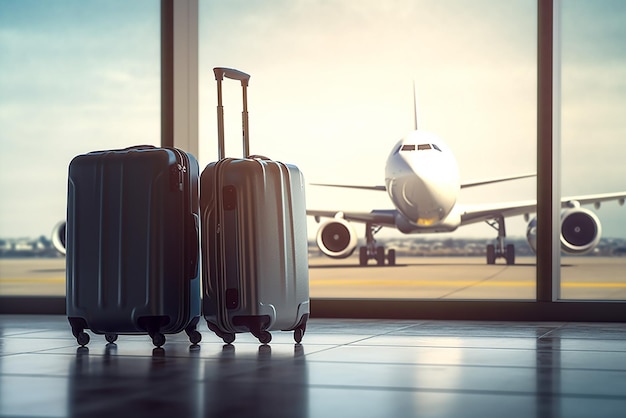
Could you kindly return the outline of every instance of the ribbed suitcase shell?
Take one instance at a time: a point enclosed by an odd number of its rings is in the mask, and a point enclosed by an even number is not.
[[[82,330],[87,328],[98,334],[106,334],[108,341],[115,340],[118,334],[148,333],[158,347],[165,342],[164,333],[170,334],[186,330],[193,342],[198,342],[200,337],[195,328],[200,317],[199,232],[198,164],[194,157],[176,149],[144,146],[118,150],[93,152],[75,157],[69,165],[68,193],[66,274],[67,278],[67,316],[80,345],[90,340]]]
[[[264,344],[271,339],[270,330],[294,330],[294,337],[299,343],[304,333],[309,313],[308,257],[304,181],[302,174],[296,166],[259,158],[232,159],[227,158],[208,165],[202,173],[200,200],[202,224],[203,287],[203,313],[210,329],[229,343],[233,341],[237,332],[252,332]]]

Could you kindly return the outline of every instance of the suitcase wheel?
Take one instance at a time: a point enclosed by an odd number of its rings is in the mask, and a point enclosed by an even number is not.
[[[294,339],[298,344],[301,343],[304,333],[305,332],[303,328],[298,328],[294,330]]]
[[[261,331],[260,333],[256,334],[255,335],[262,344],[267,344],[271,341],[272,337],[271,333],[267,331]]]
[[[82,347],[88,344],[90,340],[90,336],[83,331],[88,328],[86,320],[82,318],[76,317],[67,317],[71,327],[72,334],[76,339],[78,344]]]
[[[197,344],[201,341],[202,337],[201,333],[196,330],[194,330],[188,332],[189,339],[192,344]]]
[[[306,330],[306,326],[309,316],[309,314],[304,314],[298,324],[294,330],[294,339],[298,345],[301,341]]]
[[[220,336],[226,344],[230,344],[235,341],[235,334],[233,333],[222,333]]]
[[[189,339],[192,344],[197,344],[201,341],[202,337],[201,333],[197,331],[196,327],[199,321],[200,317],[195,317],[185,329],[186,334],[188,335]]]
[[[106,335],[105,333],[105,338],[108,343],[113,343],[118,339],[118,335],[117,334],[113,334],[107,333]]]
[[[90,336],[85,332],[79,332],[77,336],[77,341],[80,346],[85,346],[89,343],[90,339]]]
[[[230,344],[235,341],[235,334],[233,333],[229,333],[223,332],[214,324],[208,321],[207,320],[207,325],[210,330],[214,332],[217,336],[223,339],[223,340],[226,344]]]
[[[166,339],[164,335],[163,334],[159,332],[155,332],[150,334],[153,344],[158,348],[165,344]]]

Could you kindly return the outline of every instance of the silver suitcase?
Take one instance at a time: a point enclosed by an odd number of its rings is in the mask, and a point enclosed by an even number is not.
[[[227,343],[233,343],[236,333],[250,332],[264,344],[270,342],[272,330],[294,331],[294,338],[299,344],[304,334],[309,314],[309,291],[305,193],[303,175],[296,166],[270,160],[264,157],[225,158],[221,83],[224,77],[240,80],[243,90],[244,107],[243,120],[244,154],[249,152],[246,98],[249,75],[233,69],[214,68],[218,87],[218,121],[219,161],[208,164],[200,178],[201,241],[203,264],[203,313],[209,328]]]

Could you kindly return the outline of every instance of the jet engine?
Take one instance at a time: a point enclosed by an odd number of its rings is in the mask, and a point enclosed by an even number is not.
[[[320,225],[317,235],[317,245],[324,254],[332,258],[345,258],[351,256],[357,245],[357,235],[353,226],[347,221],[339,216],[326,221]]]
[[[601,233],[601,225],[599,220],[593,212],[587,209],[579,207],[573,207],[562,211],[561,216],[560,237],[561,249],[564,253],[578,255],[586,254],[592,251],[600,241]],[[535,253],[537,240],[536,231],[536,217],[529,222],[527,229],[527,241]]]
[[[64,255],[66,254],[66,221],[61,221],[54,226],[52,233],[51,240],[54,247],[57,251]]]

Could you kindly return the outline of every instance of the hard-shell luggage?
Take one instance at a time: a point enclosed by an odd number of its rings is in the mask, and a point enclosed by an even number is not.
[[[179,149],[139,146],[125,149],[92,152],[75,157],[70,163],[68,184],[66,273],[67,277],[67,314],[73,333],[80,345],[86,345],[90,338],[84,330],[88,329],[97,334],[104,334],[108,342],[116,341],[118,334],[148,334],[157,348],[165,343],[165,335],[185,330],[194,345],[202,339],[196,327],[201,315],[199,257],[199,207],[198,164],[196,158]]]
[[[227,343],[234,342],[236,333],[251,332],[262,344],[271,341],[271,330],[293,330],[295,342],[300,342],[304,334],[309,314],[308,250],[306,224],[306,213],[303,175],[297,167],[257,156],[242,158],[224,158],[224,133],[221,83],[224,77],[241,80],[244,101],[243,122],[244,156],[249,153],[247,113],[247,90],[249,75],[233,69],[214,68],[218,88],[218,124],[219,160],[208,165],[202,173],[200,199],[202,227],[201,240],[203,263],[203,313],[209,328]]]

